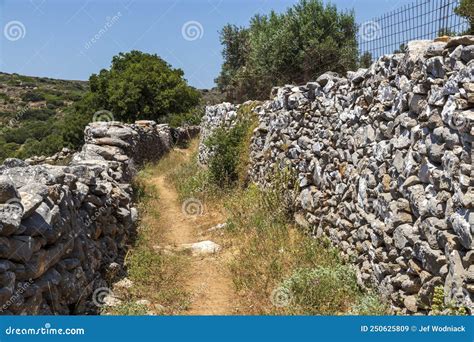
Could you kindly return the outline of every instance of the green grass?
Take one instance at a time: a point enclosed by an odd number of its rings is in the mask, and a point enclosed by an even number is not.
[[[112,308],[108,309],[106,313],[110,315],[133,316],[137,316],[146,315],[148,311],[148,308],[144,305],[129,301],[126,301]]]
[[[312,238],[300,228],[296,228],[290,218],[288,208],[282,207],[283,199],[272,190],[263,191],[252,185],[248,188],[236,193],[228,199],[226,206],[229,214],[229,231],[233,239],[239,246],[239,252],[230,265],[236,288],[244,296],[244,302],[258,314],[296,314],[305,315],[323,314],[327,315],[356,313],[363,314],[382,314],[386,312],[384,304],[373,294],[364,292],[357,284],[355,270],[343,261],[337,249],[331,246],[328,240]],[[283,290],[291,298],[286,306],[275,305],[272,299],[272,293]]]

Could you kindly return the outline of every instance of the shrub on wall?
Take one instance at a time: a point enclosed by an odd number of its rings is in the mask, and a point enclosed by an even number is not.
[[[257,120],[252,110],[254,103],[247,105],[243,105],[238,112],[238,118],[236,124],[230,129],[222,127],[215,130],[205,143],[212,151],[212,155],[209,161],[210,180],[216,184],[226,186],[235,184],[239,179],[242,183],[246,183],[246,174],[248,166],[248,157],[250,141],[253,129],[256,128]]]

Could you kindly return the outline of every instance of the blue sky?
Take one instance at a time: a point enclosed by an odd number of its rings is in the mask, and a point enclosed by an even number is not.
[[[184,70],[186,79],[194,86],[200,88],[209,88],[215,85],[213,81],[219,72],[222,61],[218,31],[227,23],[245,26],[255,13],[267,13],[272,9],[281,12],[298,0],[109,0],[0,0],[0,20],[1,24],[0,49],[0,71],[28,75],[67,79],[87,80],[90,75],[110,66],[111,57],[120,52],[135,49],[160,55],[174,67],[178,67]],[[409,2],[405,0],[334,0],[330,1],[341,9],[355,9],[357,23],[364,22]],[[183,29],[188,26],[189,31]]]

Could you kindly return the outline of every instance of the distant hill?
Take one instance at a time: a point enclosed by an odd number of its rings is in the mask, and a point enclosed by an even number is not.
[[[76,116],[72,105],[80,100],[85,95],[89,88],[87,81],[76,81],[64,80],[41,77],[35,77],[4,73],[0,72],[0,164],[4,159],[12,157],[24,159],[34,156],[49,156],[59,151],[64,147],[78,148],[79,144],[72,146],[63,140],[64,126],[76,126],[82,138],[83,121],[77,124],[73,119],[70,123],[71,118]],[[179,126],[187,123],[198,124],[205,105],[212,105],[223,102],[224,96],[215,88],[213,89],[199,89],[201,96],[201,103],[196,110],[188,115],[164,117],[163,120],[173,126]]]
[[[88,82],[63,80],[40,77],[25,76],[0,72],[0,162],[4,159],[10,157],[25,158],[35,155],[50,155],[60,150],[63,146],[61,131],[64,115],[70,108],[73,103],[81,99],[88,89]]]

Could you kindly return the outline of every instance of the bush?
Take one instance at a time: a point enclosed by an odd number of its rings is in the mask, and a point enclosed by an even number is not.
[[[115,306],[110,308],[106,307],[105,306],[104,313],[109,315],[130,316],[138,316],[147,315],[148,309],[146,305],[138,304],[135,302],[131,301],[127,301]]]
[[[347,13],[338,12],[336,6],[329,4],[325,6],[321,0],[300,0],[297,4],[290,8],[284,14],[278,14],[272,11],[269,15],[257,15],[252,18],[248,29],[229,25],[225,26],[221,32],[221,42],[223,49],[224,62],[219,77],[215,80],[220,90],[225,92],[229,101],[242,102],[249,99],[267,99],[273,86],[289,83],[304,83],[314,79],[319,75],[329,70],[344,73],[348,70],[355,68],[358,54],[356,36],[356,26],[353,12]]]
[[[94,74],[89,78],[91,93],[95,98],[96,105],[94,110],[108,110],[112,112],[116,121],[132,122],[141,119],[159,120],[168,115],[185,113],[199,103],[200,95],[198,91],[188,85],[183,77],[184,73],[181,69],[174,69],[166,62],[156,55],[149,54],[138,51],[133,51],[126,53],[121,53],[113,57],[110,70],[101,70],[99,74]]]
[[[62,137],[66,146],[72,148],[79,148],[84,142],[84,129],[93,119],[94,113],[100,110],[112,111],[113,117],[109,119],[126,122],[133,122],[140,119],[156,120],[160,122],[169,121],[172,126],[179,126],[185,123],[192,125],[200,122],[201,113],[193,108],[199,103],[199,93],[193,88],[188,86],[183,78],[183,72],[179,69],[172,69],[166,62],[156,55],[152,55],[137,51],[126,53],[121,53],[113,58],[110,70],[101,70],[99,74],[93,74],[90,78],[90,90],[66,112],[62,126]],[[66,99],[76,99],[81,95],[75,91],[66,95]]]
[[[209,164],[210,178],[214,184],[225,187],[234,185],[239,178],[245,177],[248,165],[249,146],[252,132],[256,125],[256,119],[255,115],[252,111],[254,104],[241,106],[237,114],[237,120],[234,126],[229,129],[222,127],[215,130],[204,144],[211,150],[211,156],[208,163]]]
[[[75,103],[73,107],[67,110],[61,127],[62,137],[66,146],[70,148],[76,149],[84,144],[84,128],[92,121],[94,112],[90,109],[97,106],[97,102],[92,94],[88,92],[79,102]]]
[[[461,0],[458,5],[454,10],[455,13],[460,16],[468,20],[470,25],[469,29],[463,34],[469,34],[471,35],[474,34],[474,0]]]
[[[2,147],[0,150],[0,160],[5,160],[3,159],[14,157],[15,155],[15,153],[20,146],[21,145],[19,145],[15,143],[2,143]]]
[[[349,312],[350,315],[387,315],[388,311],[389,311],[386,303],[382,302],[378,295],[371,292],[365,293],[360,296],[356,304],[352,306]]]
[[[17,150],[16,157],[18,158],[22,158],[22,159],[30,157],[34,155],[40,155],[49,156],[55,153],[60,150],[63,146],[63,141],[60,135],[52,134],[47,136],[39,141],[35,139],[28,139],[18,151]]]
[[[354,271],[342,261],[337,249],[333,248],[327,239],[317,239],[310,237],[304,229],[297,229],[293,225],[293,210],[291,197],[298,192],[296,177],[289,169],[276,170],[270,180],[272,186],[264,190],[255,185],[242,182],[241,173],[235,170],[245,169],[248,162],[249,133],[255,123],[248,119],[247,134],[233,132],[234,145],[228,140],[221,141],[221,132],[212,136],[214,143],[211,147],[218,145],[229,155],[237,155],[234,163],[229,163],[234,174],[244,186],[222,186],[222,180],[217,183],[211,167],[207,169],[198,166],[196,154],[187,162],[176,168],[174,163],[166,162],[166,168],[175,170],[168,173],[168,180],[175,185],[181,198],[195,197],[214,207],[224,206],[227,215],[226,240],[235,250],[229,263],[232,279],[240,299],[240,304],[248,314],[323,314],[329,312],[339,314],[353,313],[364,314],[386,314],[386,308],[377,297],[358,288]],[[273,294],[282,288],[289,293],[293,291],[297,303],[308,304],[302,305],[293,303],[287,306],[276,306],[273,302]],[[314,269],[319,276],[326,277],[320,283],[327,298],[318,295],[308,280]],[[243,105],[239,110],[238,117],[245,117],[245,113],[253,113]],[[335,286],[336,296],[330,291],[331,286]],[[239,128],[235,129],[240,132],[246,130]],[[235,136],[243,137],[236,140]]]
[[[432,314],[437,315],[467,315],[467,311],[466,308],[460,305],[454,301],[451,301],[446,303],[445,298],[444,286],[436,286],[433,291],[432,306],[431,305]]]
[[[25,111],[23,115],[19,118],[21,122],[22,121],[34,121],[32,120],[41,121],[45,121],[54,116],[55,116],[56,112],[53,110],[49,108],[45,109],[29,109]]]
[[[205,110],[205,106],[199,106],[185,113],[181,114],[174,114],[170,115],[162,120],[167,123],[172,127],[181,127],[186,126],[199,125],[204,114]]]
[[[45,100],[45,98],[42,94],[30,91],[28,91],[21,96],[22,101],[29,102],[36,102]]]

